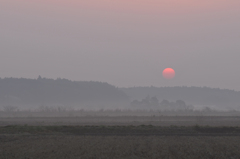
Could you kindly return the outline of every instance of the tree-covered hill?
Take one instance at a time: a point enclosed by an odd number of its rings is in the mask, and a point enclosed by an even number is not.
[[[83,81],[72,81],[65,79],[51,79],[41,78],[40,75],[38,79],[13,78],[8,78],[0,79],[0,104],[3,105],[62,105],[66,106],[71,105],[79,105],[83,104],[88,105],[95,103],[102,103],[102,105],[108,103],[113,103],[124,102],[128,101],[128,96],[121,90],[107,83],[97,82],[89,81],[91,82]]]
[[[122,88],[118,88],[107,83],[88,81],[72,81],[65,79],[53,79],[41,78],[40,75],[38,79],[14,78],[8,78],[0,79],[0,108],[6,106],[18,106],[30,108],[35,108],[41,106],[72,106],[76,108],[99,108],[97,109],[106,108],[131,108],[131,104],[138,102],[135,100],[143,101],[143,103],[148,96],[155,101],[163,102],[163,100],[167,100],[170,102],[174,102],[180,100],[184,101],[187,105],[200,106],[207,106],[217,108],[235,109],[239,110],[240,104],[240,92],[224,89],[201,87],[142,87]]]
[[[239,109],[240,105],[240,92],[239,92],[232,90],[215,88],[203,87],[134,87],[130,88],[120,88],[130,97],[131,101],[136,100],[140,100],[145,98],[148,96],[153,97],[157,97],[159,101],[165,100],[174,101],[178,100],[182,100],[189,104],[205,106],[212,106],[216,108],[222,108]]]

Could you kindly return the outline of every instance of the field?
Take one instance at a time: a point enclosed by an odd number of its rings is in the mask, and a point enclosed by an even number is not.
[[[60,159],[77,159],[81,158],[88,159],[127,158],[131,159],[138,158],[150,158],[157,159],[161,158],[174,159],[199,159],[223,159],[227,158],[232,159],[240,159],[240,130],[238,117],[178,117],[165,117],[90,117],[44,118],[1,118],[0,135],[0,159],[51,159],[55,158]]]
[[[0,126],[15,125],[72,125],[135,125],[135,126],[139,125],[143,125],[166,126],[172,126],[170,125],[179,126],[192,126],[196,125],[207,126],[240,126],[240,116],[102,116],[88,115],[90,116],[62,117],[24,117],[4,117],[0,118]]]

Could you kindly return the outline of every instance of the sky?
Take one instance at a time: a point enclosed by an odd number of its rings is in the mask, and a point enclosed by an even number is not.
[[[240,0],[203,0],[199,1],[189,0],[86,0],[0,0],[0,77],[36,78],[40,75],[47,78],[64,78],[77,81],[96,81],[107,82],[118,87],[149,86],[203,86],[226,89],[232,89],[240,91],[240,18]],[[162,78],[162,71],[168,67],[174,68],[176,75],[174,79],[169,80]]]

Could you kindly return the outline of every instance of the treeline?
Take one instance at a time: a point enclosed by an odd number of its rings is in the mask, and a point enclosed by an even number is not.
[[[123,109],[134,108],[154,109],[156,108],[169,110],[186,109],[191,109],[194,104],[194,108],[199,105],[214,108],[229,108],[229,110],[240,110],[240,92],[224,89],[201,87],[144,87],[118,88],[105,82],[83,81],[74,81],[58,78],[57,80],[44,78],[40,76],[36,79],[16,78],[0,78],[0,109],[16,109],[15,107],[22,109],[18,106],[23,106],[28,108],[33,107],[37,108],[40,106],[54,106],[67,107],[72,106],[76,108],[89,108],[98,109],[119,108]],[[190,103],[191,105],[187,105],[186,103]]]
[[[89,103],[97,103],[116,102],[129,101],[128,96],[121,90],[107,83],[100,82],[86,81],[72,81],[65,79],[61,79],[59,78],[55,80],[53,79],[42,78],[40,75],[37,79],[13,78],[8,78],[0,79],[0,103],[2,106],[11,105],[15,106],[22,105],[38,105],[36,106],[43,105],[64,105],[62,106],[76,105],[81,106],[82,103],[85,103],[86,106],[88,102]]]
[[[121,88],[130,98],[131,96],[131,101],[136,100],[140,100],[144,98],[149,95],[150,96],[155,96],[158,100],[162,100],[175,101],[179,99],[180,99],[186,102],[186,103],[190,103],[194,105],[204,105],[209,106],[224,107],[236,109],[236,108],[240,108],[240,92],[232,90],[215,88],[203,87],[133,87],[129,88]]]
[[[199,117],[199,120],[203,119],[204,116],[234,116],[238,118],[240,114],[240,111],[233,111],[235,110],[227,111],[221,111],[213,110],[209,108],[205,107],[207,108],[200,110],[184,109],[172,110],[152,109],[144,109],[137,107],[139,108],[131,109],[99,109],[93,110],[78,108],[80,109],[76,109],[61,107],[43,106],[37,107],[39,108],[24,110],[18,109],[18,107],[14,107],[6,106],[5,109],[0,110],[0,117],[2,118],[13,117],[31,117],[29,118],[36,117],[75,117],[73,118],[80,117],[86,117],[90,118],[103,117],[120,116],[124,118],[128,116],[128,117],[132,116],[132,120],[135,121],[137,116],[138,116],[141,121],[147,116],[152,116],[153,118],[157,117],[156,118],[164,116],[194,116]]]
[[[168,110],[193,110],[194,108],[194,106],[192,105],[188,105],[182,100],[177,100],[174,102],[170,102],[167,100],[163,99],[160,103],[157,97],[153,97],[147,96],[147,97],[141,100],[142,101],[137,100],[133,100],[131,103],[132,108],[139,109],[151,109]]]

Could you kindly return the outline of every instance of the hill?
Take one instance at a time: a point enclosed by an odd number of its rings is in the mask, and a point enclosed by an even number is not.
[[[171,102],[180,101],[184,101],[188,105],[192,105],[196,108],[202,108],[207,107],[215,109],[232,109],[239,110],[240,104],[240,92],[232,90],[215,88],[201,87],[142,87],[118,88],[107,83],[90,81],[73,81],[65,79],[53,79],[41,78],[40,75],[38,79],[14,78],[8,78],[0,79],[0,109],[6,106],[15,106],[19,108],[33,108],[35,109],[44,106],[71,107],[80,109],[82,108],[87,109],[116,108],[131,108],[130,106],[135,99],[143,102],[139,104],[145,105],[146,99],[153,99],[156,104],[158,99],[160,101],[167,100]]]
[[[148,96],[153,97],[157,97],[160,101],[165,99],[166,100],[172,101],[181,100],[185,101],[187,104],[191,104],[195,106],[203,107],[207,106],[212,108],[231,109],[239,109],[240,105],[240,92],[239,92],[232,90],[215,88],[201,87],[133,87],[129,88],[121,88],[122,92],[123,91],[130,97],[131,101],[136,100],[140,100],[145,98]]]
[[[123,102],[129,102],[128,96],[121,90],[107,83],[97,82],[89,81],[91,82],[83,81],[72,81],[65,79],[51,79],[41,78],[40,75],[38,79],[12,78],[8,78],[0,79],[0,105],[3,106],[7,105],[20,106],[34,107],[39,106],[72,106],[80,108],[93,107],[98,107],[113,106]]]

